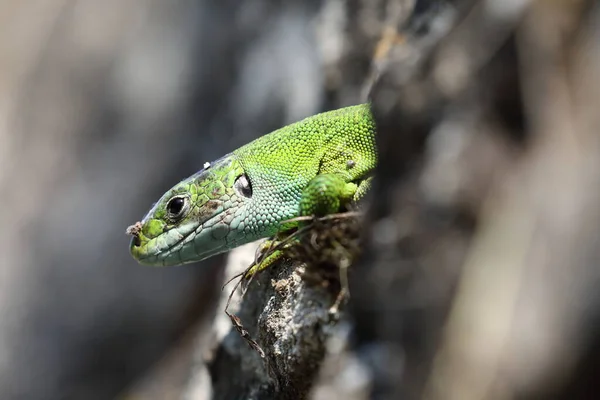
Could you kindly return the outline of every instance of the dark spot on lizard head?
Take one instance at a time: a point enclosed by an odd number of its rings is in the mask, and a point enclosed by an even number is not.
[[[220,202],[213,200],[209,200],[206,204],[207,207],[212,210],[216,210],[219,207],[220,203]]]

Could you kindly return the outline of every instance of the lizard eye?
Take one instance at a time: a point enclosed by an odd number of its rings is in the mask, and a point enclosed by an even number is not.
[[[189,206],[189,201],[187,197],[178,196],[171,198],[168,202],[166,206],[167,214],[170,219],[178,219],[182,216]]]
[[[246,175],[242,175],[238,177],[234,183],[234,188],[236,191],[236,193],[242,196],[247,198],[251,198],[252,196],[252,188],[249,180],[247,176]]]

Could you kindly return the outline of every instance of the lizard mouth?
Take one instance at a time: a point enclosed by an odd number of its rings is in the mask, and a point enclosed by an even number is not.
[[[225,242],[212,237],[211,230],[220,223],[210,223],[219,218],[222,213],[218,213],[194,228],[191,225],[188,232],[180,233],[176,231],[179,236],[175,240],[170,242],[164,241],[165,245],[161,248],[156,243],[162,238],[168,237],[174,229],[174,227],[151,239],[145,238],[142,232],[130,233],[132,237],[130,245],[130,251],[134,258],[141,264],[155,266],[164,266],[184,264],[190,263],[202,260],[213,255],[224,251]],[[206,251],[200,252],[196,251],[197,240],[201,241],[198,247],[203,248],[202,243],[206,243]],[[189,252],[193,251],[193,256],[182,258],[180,253],[185,252]],[[208,223],[209,227],[205,227]],[[173,234],[171,237],[175,238]]]

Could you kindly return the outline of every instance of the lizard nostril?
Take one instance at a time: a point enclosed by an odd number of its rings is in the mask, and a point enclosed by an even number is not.
[[[141,245],[141,241],[139,237],[140,236],[135,236],[132,238],[132,242],[133,246],[138,247]]]

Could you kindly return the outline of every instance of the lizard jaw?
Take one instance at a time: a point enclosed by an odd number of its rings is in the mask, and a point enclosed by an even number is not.
[[[223,220],[220,212],[200,225],[190,223],[179,226],[177,230],[172,229],[154,238],[149,239],[140,234],[132,238],[130,245],[130,251],[133,257],[142,265],[155,266],[170,266],[186,264],[203,260],[217,254],[225,252],[229,249],[226,237],[231,228]]]

